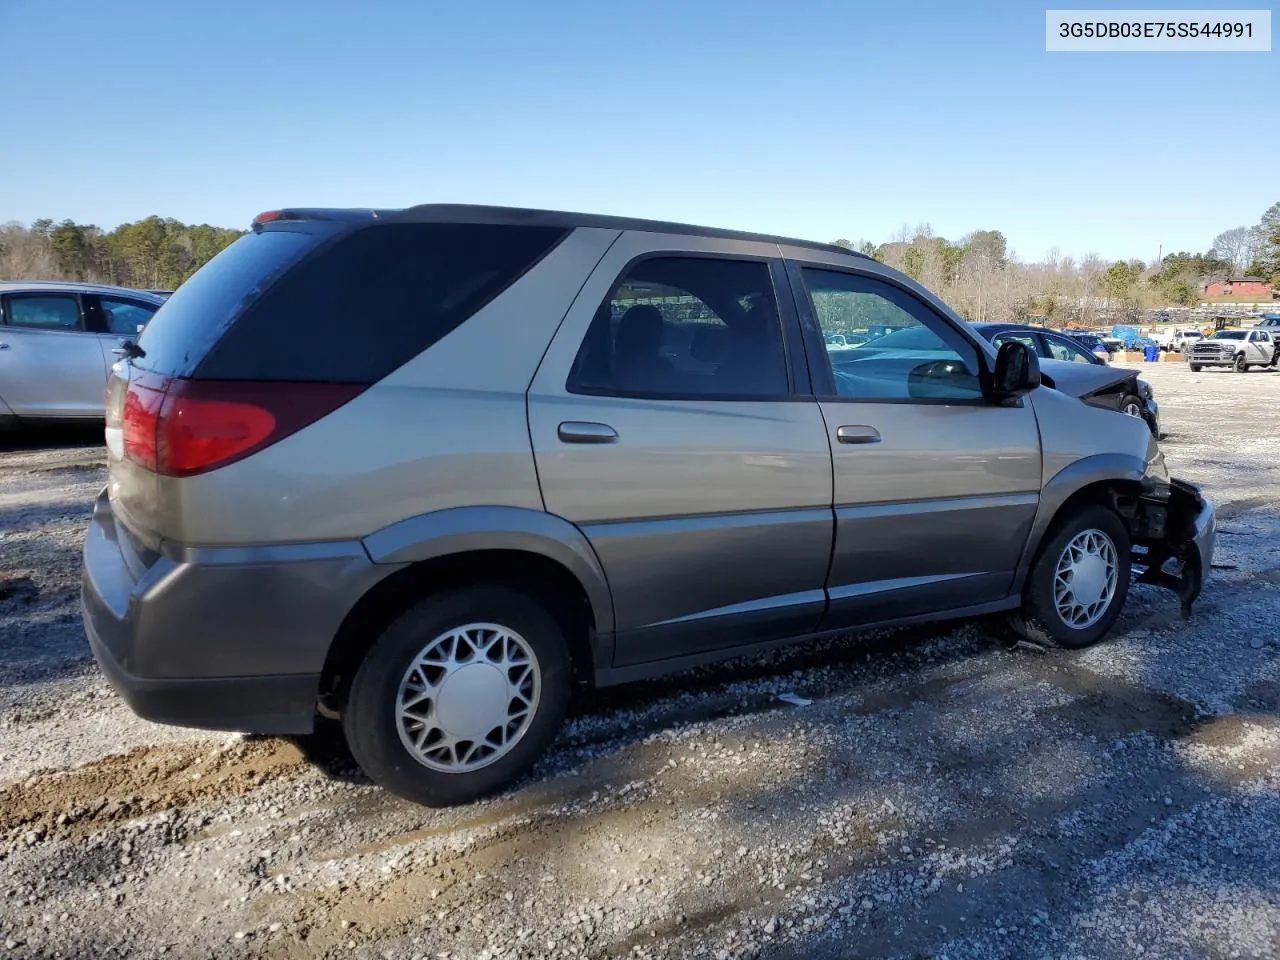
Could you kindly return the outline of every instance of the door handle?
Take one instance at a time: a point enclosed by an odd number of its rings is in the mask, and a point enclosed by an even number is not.
[[[609,425],[595,422],[567,421],[559,424],[557,431],[558,438],[564,443],[612,443],[618,439],[618,432]]]
[[[882,435],[873,427],[865,425],[843,425],[838,427],[836,432],[838,442],[846,444],[864,444],[880,442]]]

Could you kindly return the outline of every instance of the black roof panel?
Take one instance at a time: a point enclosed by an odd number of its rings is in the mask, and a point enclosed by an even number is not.
[[[382,220],[393,222],[429,222],[452,221],[476,223],[504,223],[571,228],[586,227],[688,235],[789,245],[845,254],[862,259],[871,259],[864,254],[838,245],[750,232],[647,219],[525,208],[464,204],[424,204],[397,210],[384,209],[286,208],[281,219],[326,219],[347,221]]]

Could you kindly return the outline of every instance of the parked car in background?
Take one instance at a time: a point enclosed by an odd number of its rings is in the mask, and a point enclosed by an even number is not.
[[[1198,342],[1192,347],[1188,357],[1191,372],[1197,372],[1206,367],[1229,367],[1240,373],[1248,372],[1253,367],[1276,367],[1280,360],[1280,344],[1270,329],[1233,330],[1217,330],[1213,335]]]
[[[556,736],[575,684],[601,686],[654,676],[829,631],[1004,612],[1024,635],[1075,649],[1101,641],[1120,615],[1131,577],[1176,591],[1188,615],[1214,553],[1214,506],[1192,485],[1171,477],[1148,429],[1087,399],[1125,376],[1110,366],[1055,361],[1051,378],[1023,343],[993,345],[906,274],[837,246],[672,223],[509,208],[430,205],[403,210],[273,210],[183,284],[142,334],[138,352],[113,368],[106,433],[109,480],[94,506],[85,542],[82,599],[88,640],[103,671],[139,714],[164,722],[286,735],[312,731],[317,713],[340,719],[354,757],[375,783],[427,805],[455,804],[506,787],[531,767]],[[874,328],[871,340],[843,350],[823,335],[852,327]],[[342,349],[357,317],[359,349]]]
[[[1101,359],[1108,359],[1115,351],[1107,346],[1101,336],[1089,332],[1066,330],[1059,330],[1058,333],[1079,343],[1095,356]]]
[[[19,426],[62,421],[100,421],[104,414],[104,389],[109,372],[123,343],[136,337],[165,300],[147,291],[103,285],[47,281],[0,281],[0,425]]]
[[[1178,328],[1178,329],[1158,331],[1152,334],[1151,339],[1161,350],[1166,352],[1181,351],[1185,353],[1187,349],[1197,341],[1203,338],[1203,334],[1200,330],[1193,328]]]
[[[997,346],[1010,341],[1025,343],[1043,360],[1051,362],[1044,369],[1053,369],[1053,362],[1109,367],[1108,363],[1072,337],[1041,328],[1009,323],[979,323],[971,325],[977,332]],[[1159,407],[1150,383],[1138,375],[1137,371],[1111,367],[1117,374],[1088,397],[1091,403],[1143,419],[1157,440],[1162,436],[1159,417]],[[1070,376],[1066,371],[1053,374],[1057,377]]]

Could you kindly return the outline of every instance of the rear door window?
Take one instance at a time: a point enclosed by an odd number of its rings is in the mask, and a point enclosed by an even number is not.
[[[98,300],[106,330],[109,334],[131,337],[136,337],[140,328],[147,324],[158,309],[156,305],[147,304],[110,297],[100,296]]]
[[[635,264],[619,279],[607,300],[601,305],[579,351],[566,386],[570,393],[616,396],[715,399],[771,399],[788,395],[790,387],[777,303],[767,262],[691,257],[654,257]]]
[[[564,228],[502,224],[436,223],[384,223],[355,228],[301,261],[251,302],[197,367],[196,376],[207,379],[373,383],[436,343],[501,293],[557,244],[568,233]],[[296,259],[301,250],[296,240],[276,240],[284,249],[271,251],[273,259]],[[263,273],[261,260],[256,258],[246,276],[234,278],[241,291]],[[153,324],[159,324],[199,273],[164,305]],[[217,304],[220,311],[237,306],[229,296]],[[277,235],[269,229],[257,240]]]
[[[1083,348],[1067,339],[1047,334],[1042,334],[1051,358],[1068,362],[1085,363],[1092,364],[1092,359]]]
[[[37,329],[71,331],[80,330],[82,325],[79,298],[73,295],[57,294],[16,294],[7,296],[6,320],[9,326]]]

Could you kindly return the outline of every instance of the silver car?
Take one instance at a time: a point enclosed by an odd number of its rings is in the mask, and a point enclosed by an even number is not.
[[[1112,367],[1040,361],[1023,343],[989,344],[932,294],[899,272],[841,247],[686,225],[530,210],[437,205],[400,210],[274,210],[177,290],[112,374],[106,434],[111,473],[86,534],[83,600],[87,633],[100,666],[138,714],[168,723],[279,734],[310,732],[318,714],[341,719],[353,755],[375,782],[426,805],[454,804],[504,787],[525,772],[554,739],[574,686],[616,684],[805,638],[859,628],[1002,612],[1034,640],[1079,648],[1103,639],[1121,611],[1132,576],[1176,590],[1188,616],[1214,552],[1214,509],[1194,485],[1168,477],[1161,452],[1143,421],[1088,402],[1118,376]]]
[[[101,420],[104,415],[104,390],[111,368],[124,341],[136,338],[139,332],[165,300],[149,292],[112,286],[50,281],[0,281],[0,425],[20,426],[57,421]]]

